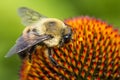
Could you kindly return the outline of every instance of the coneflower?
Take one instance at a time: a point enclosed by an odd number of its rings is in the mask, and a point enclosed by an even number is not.
[[[74,18],[68,19],[64,21],[65,23],[71,26],[72,30],[72,38],[70,42],[66,44],[65,44],[61,47],[53,47],[52,49],[51,56],[48,55],[46,50],[46,46],[36,46],[35,50],[31,53],[31,56],[26,56],[23,60],[20,72],[20,80],[120,80],[120,35],[118,30],[117,29],[113,29],[113,26],[108,24],[105,22],[94,18],[86,17],[78,17]]]

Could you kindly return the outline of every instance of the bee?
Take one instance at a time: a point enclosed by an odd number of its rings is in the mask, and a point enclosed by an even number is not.
[[[69,42],[71,38],[72,32],[71,28],[66,24],[60,20],[55,18],[49,18],[45,16],[43,16],[39,13],[31,9],[24,7],[22,7],[18,9],[18,13],[22,20],[23,25],[26,26],[22,33],[22,35],[17,39],[16,43],[9,51],[5,57],[9,57],[13,55],[13,54],[20,53],[40,43],[42,43],[48,47],[51,48],[55,46],[60,47],[65,43]]]

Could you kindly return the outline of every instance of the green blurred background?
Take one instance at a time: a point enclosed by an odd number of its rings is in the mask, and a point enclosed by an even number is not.
[[[24,28],[24,27],[21,23],[20,19],[17,14],[17,9],[20,7],[25,6],[33,9],[49,17],[53,17],[58,18],[63,20],[64,19],[77,16],[85,15],[102,19],[102,20],[106,21],[110,24],[112,24],[116,27],[119,27],[120,25],[120,0],[1,0],[0,3],[0,80],[18,80],[19,76],[18,77],[20,65],[21,62],[17,55],[15,55],[9,58],[4,58],[4,56],[13,45],[14,44],[16,40],[22,32],[22,31]]]

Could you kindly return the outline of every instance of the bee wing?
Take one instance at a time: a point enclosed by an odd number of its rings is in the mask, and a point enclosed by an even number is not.
[[[10,57],[12,55],[16,53],[16,51],[17,45],[15,44],[9,51],[5,56],[6,57]]]
[[[22,36],[18,38],[18,41],[17,39],[16,43],[9,51],[5,56],[5,57],[9,57],[13,55],[14,54],[19,53],[31,47],[32,46],[33,46],[43,41],[51,38],[50,36],[46,35],[43,35],[39,36],[39,37],[35,39],[31,39],[25,40]],[[30,41],[30,42],[29,43],[29,41]]]
[[[31,9],[24,7],[22,7],[18,9],[18,13],[22,20],[23,25],[25,26],[32,25],[30,24],[34,23],[42,18],[46,18],[47,17],[43,16],[37,12]]]

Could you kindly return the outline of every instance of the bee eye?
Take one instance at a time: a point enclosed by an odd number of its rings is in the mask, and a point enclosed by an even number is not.
[[[68,43],[71,39],[71,34],[67,34],[63,36],[64,43]]]
[[[63,37],[64,43],[68,43],[71,39],[72,33],[72,29],[69,27],[68,27],[64,30],[63,35],[64,33]]]

